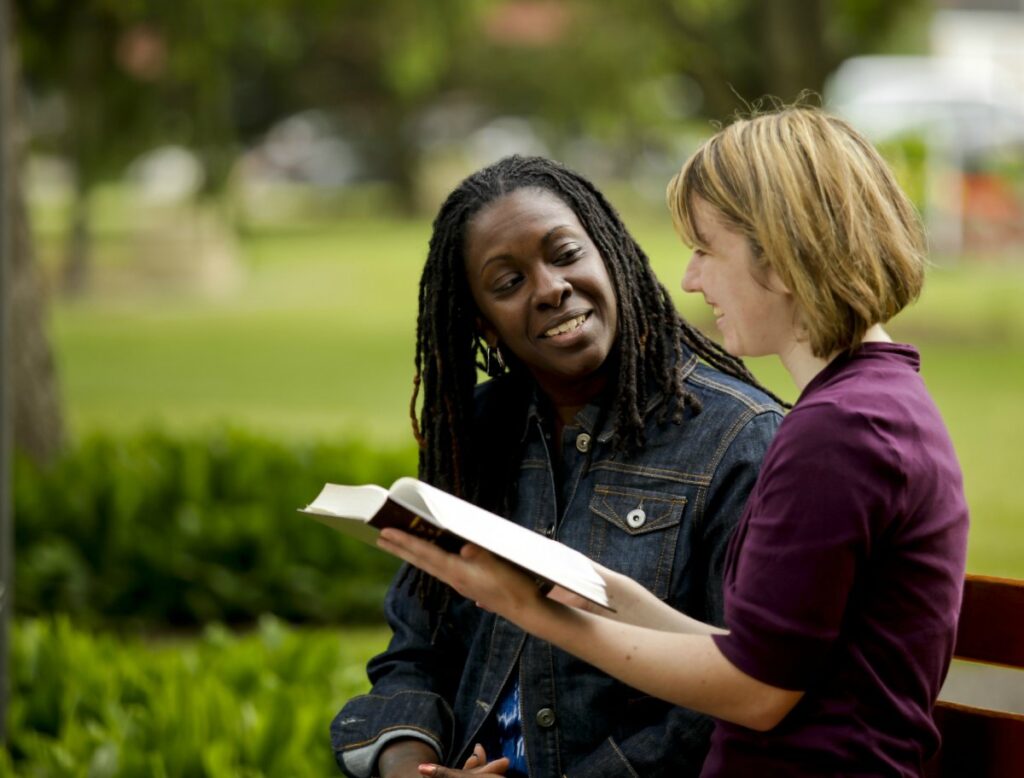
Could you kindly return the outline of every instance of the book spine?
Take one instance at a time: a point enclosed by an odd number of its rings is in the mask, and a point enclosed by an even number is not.
[[[429,541],[435,543],[447,551],[457,553],[464,543],[462,539],[446,531],[393,501],[389,498],[368,523],[378,529],[395,528]]]

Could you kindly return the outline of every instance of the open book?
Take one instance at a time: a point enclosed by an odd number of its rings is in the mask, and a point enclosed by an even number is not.
[[[466,540],[482,547],[548,582],[559,586],[605,608],[610,608],[603,579],[589,558],[577,551],[418,480],[406,477],[396,481],[388,491],[377,485],[349,486],[327,484],[312,503],[300,510],[330,527],[373,545],[380,528],[394,527],[435,542],[450,551],[456,551]]]

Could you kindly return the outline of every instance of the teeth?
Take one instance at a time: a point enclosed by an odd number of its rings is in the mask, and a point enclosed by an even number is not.
[[[723,314],[722,310],[716,306],[712,307],[713,314],[715,317],[719,317]]]
[[[547,337],[551,337],[577,329],[586,320],[586,314],[582,314],[548,330],[543,334]]]

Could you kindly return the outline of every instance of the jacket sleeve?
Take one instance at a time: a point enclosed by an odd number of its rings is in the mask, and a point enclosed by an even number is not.
[[[773,410],[756,414],[740,428],[716,465],[694,528],[692,558],[698,569],[692,580],[704,581],[703,591],[685,599],[685,610],[695,618],[719,625],[723,624],[723,576],[726,553],[733,530],[738,523],[755,482],[766,450],[781,420],[781,415]],[[625,729],[608,738],[593,752],[566,771],[567,778],[611,778],[619,776],[681,777],[699,775],[708,749],[713,720],[707,716],[649,698],[637,707],[648,707],[647,715],[626,715],[622,718],[637,724],[632,731]]]
[[[343,773],[354,778],[368,778],[374,773],[381,750],[395,740],[413,738],[432,746],[442,762],[450,755],[454,733],[452,704],[466,654],[466,647],[458,635],[471,634],[469,627],[456,625],[460,617],[472,618],[470,604],[453,594],[439,616],[430,614],[420,601],[404,565],[392,583],[385,601],[386,619],[394,632],[388,648],[369,662],[367,669],[372,688],[368,694],[353,698],[337,714],[331,725],[331,738],[336,760]]]

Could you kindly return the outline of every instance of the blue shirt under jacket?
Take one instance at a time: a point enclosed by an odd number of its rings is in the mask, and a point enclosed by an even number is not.
[[[454,594],[439,624],[430,619],[409,587],[392,585],[386,600],[386,615],[394,634],[386,651],[368,663],[372,692],[349,701],[335,717],[330,732],[337,762],[346,775],[363,778],[373,775],[381,748],[400,738],[417,738],[431,745],[446,765],[461,766],[477,741],[493,728],[495,705],[516,672],[527,765],[533,778],[697,775],[706,753],[713,722],[708,718],[641,693]],[[482,438],[482,449],[520,444],[517,495],[512,521],[548,535],[633,578],[673,606],[705,622],[722,623],[722,571],[728,539],[741,514],[768,445],[782,418],[779,407],[761,392],[685,355],[685,385],[700,400],[701,410],[677,425],[657,411],[666,398],[655,396],[645,409],[645,447],[629,458],[615,450],[612,428],[597,405],[586,406],[555,442],[535,402],[515,424],[522,441]],[[481,431],[510,408],[502,397],[504,378],[478,386],[476,424]]]

